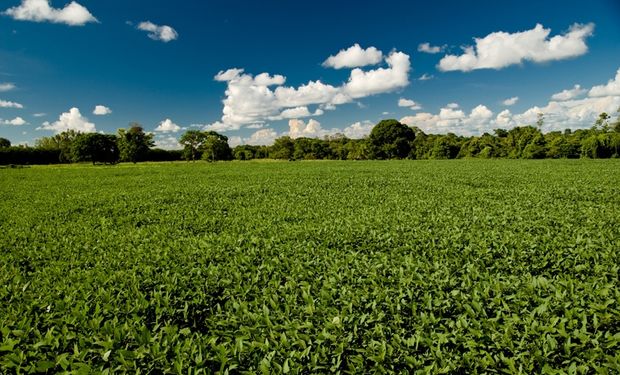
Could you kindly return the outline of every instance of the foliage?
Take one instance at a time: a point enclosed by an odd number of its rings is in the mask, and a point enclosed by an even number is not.
[[[6,148],[11,147],[11,141],[5,138],[0,138],[0,148]]]
[[[117,136],[117,142],[120,155],[120,160],[123,161],[136,163],[137,162],[146,160],[150,148],[154,146],[154,142],[153,139],[154,135],[145,133],[143,128],[138,123],[132,123],[128,129],[118,129]]]
[[[113,135],[96,133],[81,133],[73,141],[71,145],[71,152],[72,160],[75,162],[91,161],[93,163],[116,164],[119,160],[119,151],[117,145],[117,137]]]
[[[48,150],[28,147],[16,146],[5,148],[0,148],[0,165],[22,165],[45,164],[53,164],[58,163],[60,155],[59,150]]]
[[[383,159],[406,158],[409,154],[411,150],[411,143],[415,138],[415,134],[413,129],[406,125],[402,124],[396,120],[391,119],[389,120],[383,120],[373,127],[368,139],[373,157],[377,159]]]
[[[619,160],[462,160],[451,162],[346,162],[120,165],[112,169],[85,165],[0,170],[0,373],[332,373],[524,373],[612,374],[620,372],[620,228],[618,220],[620,169]]]
[[[233,156],[232,151],[228,143],[228,138],[225,136],[212,131],[201,132],[204,136],[204,140],[199,150],[202,154],[202,159],[207,161],[214,162],[212,161],[232,160]]]
[[[209,161],[228,160],[232,160],[233,154],[228,144],[228,138],[213,131],[207,131],[189,130],[182,135],[179,142],[184,146],[184,152],[183,154],[185,159],[194,161],[200,159]]]
[[[295,141],[288,136],[282,136],[284,137],[277,138],[274,143],[270,148],[269,156],[274,159],[280,159],[289,160],[293,158],[295,147]]]
[[[35,148],[46,150],[55,150],[59,151],[59,157],[57,162],[63,163],[67,163],[72,161],[71,149],[73,141],[75,140],[80,133],[74,130],[67,130],[53,136],[49,137],[43,137],[37,140],[35,144]]]

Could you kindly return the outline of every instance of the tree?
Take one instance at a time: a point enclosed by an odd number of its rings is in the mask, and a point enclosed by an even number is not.
[[[595,123],[592,129],[596,131],[600,131],[605,133],[609,131],[610,129],[609,119],[612,117],[605,112],[601,112],[603,113],[600,113],[598,118]]]
[[[233,156],[232,151],[228,143],[228,138],[225,136],[212,131],[202,132],[204,140],[199,150],[202,152],[202,159],[207,161],[232,160]]]
[[[11,141],[5,138],[0,138],[0,148],[7,148],[11,146]]]
[[[76,162],[86,161],[90,161],[94,164],[98,162],[106,164],[114,164],[118,162],[119,158],[119,151],[117,145],[117,137],[114,135],[95,133],[86,133],[84,134],[79,134],[72,143],[71,150],[72,160]]]
[[[179,142],[184,146],[184,150],[183,154],[185,159],[194,161],[198,159],[201,159],[209,161],[226,160],[231,160],[233,157],[232,151],[228,143],[228,138],[213,131],[206,131],[190,130],[182,135]]]
[[[541,112],[540,111],[537,115],[536,127],[540,130],[541,132],[544,125],[544,114]]]
[[[118,147],[120,154],[120,159],[123,161],[131,162],[135,163],[139,161],[145,160],[150,148],[154,146],[153,138],[153,134],[149,134],[145,133],[143,128],[138,123],[132,123],[128,129],[118,129]]]
[[[34,147],[44,150],[55,150],[59,151],[59,163],[66,163],[71,162],[72,158],[71,152],[71,148],[74,141],[80,133],[72,129],[60,133],[55,135],[51,137],[44,137],[37,140]]]
[[[204,141],[204,138],[201,132],[197,130],[189,130],[180,137],[179,143],[184,146],[184,150],[183,154],[185,159],[194,161],[200,158],[201,155],[199,149]]]
[[[295,145],[292,139],[288,136],[282,136],[284,137],[277,138],[274,143],[270,148],[270,157],[274,159],[282,159],[289,160],[293,158],[294,149]]]
[[[380,121],[372,130],[369,136],[368,140],[375,158],[382,159],[406,158],[411,150],[412,146],[411,144],[415,139],[415,134],[413,129],[393,119]]]

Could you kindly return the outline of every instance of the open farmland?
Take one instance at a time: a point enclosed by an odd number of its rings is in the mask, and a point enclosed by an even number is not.
[[[0,170],[0,372],[151,373],[525,373],[620,373],[620,164],[619,160],[532,161],[498,160],[461,160],[457,161],[179,163],[98,167],[79,165]]]

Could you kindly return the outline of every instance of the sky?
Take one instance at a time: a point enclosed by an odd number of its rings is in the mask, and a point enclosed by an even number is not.
[[[429,133],[472,135],[534,123],[539,112],[545,114],[545,131],[590,127],[600,112],[615,113],[620,106],[620,4],[617,0],[509,1],[341,1],[229,0],[225,1],[115,0],[0,0],[0,135],[16,144],[34,145],[36,139],[70,129],[113,133],[135,121],[154,134],[159,148],[179,148],[177,140],[186,129],[213,130],[229,137],[229,144],[270,144],[277,136],[320,137],[339,132],[356,139],[366,136],[378,121],[391,117]]]

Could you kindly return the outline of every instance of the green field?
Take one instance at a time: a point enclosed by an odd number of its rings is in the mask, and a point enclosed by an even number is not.
[[[620,160],[598,160],[459,160],[455,161],[187,163],[122,165],[111,167],[81,165],[0,169],[0,373],[68,372],[79,373],[368,373],[589,373],[616,374],[620,372]]]

